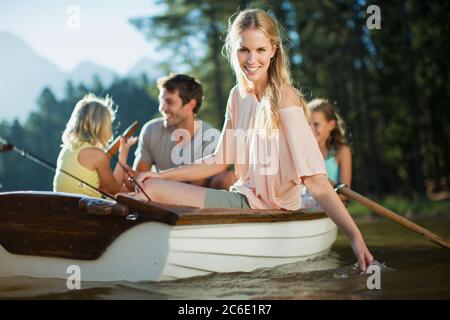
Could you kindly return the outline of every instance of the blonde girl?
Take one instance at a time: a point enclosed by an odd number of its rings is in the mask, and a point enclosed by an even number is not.
[[[101,186],[103,190],[111,194],[117,193],[121,188],[126,176],[125,172],[118,164],[113,172],[110,166],[110,158],[105,152],[108,143],[112,138],[112,123],[115,117],[115,112],[112,99],[108,97],[98,98],[93,94],[89,93],[76,104],[62,137],[63,144],[57,160],[57,171],[54,177],[53,186],[54,191],[83,194],[95,197],[102,196],[99,192],[67,175],[58,169],[62,169],[97,188]],[[132,138],[127,141],[122,140],[119,152],[119,160],[122,164],[126,164],[130,147],[136,142],[137,138]]]
[[[352,247],[362,270],[374,259],[365,245],[362,235],[328,181],[323,159],[311,129],[306,120],[307,106],[298,90],[291,85],[288,63],[276,21],[264,11],[256,9],[246,9],[230,19],[225,48],[238,83],[230,92],[223,131],[215,153],[192,164],[156,173],[147,172],[140,175],[137,180],[143,184],[146,191],[154,201],[205,208],[239,208],[297,210],[302,207],[300,189],[303,183],[326,212],[351,240]],[[224,171],[229,164],[234,164],[237,181],[229,190],[214,190],[185,184],[178,181],[198,180]]]

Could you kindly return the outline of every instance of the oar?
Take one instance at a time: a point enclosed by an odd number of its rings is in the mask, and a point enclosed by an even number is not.
[[[350,189],[346,184],[340,184],[336,185],[335,181],[329,180],[335,188],[337,193],[345,195],[349,198],[354,200],[368,208],[368,209],[393,221],[397,223],[410,230],[422,235],[428,240],[432,241],[441,246],[450,249],[450,243],[444,239],[428,230],[418,225],[406,218],[397,214],[391,210],[386,208],[375,202]]]
[[[107,154],[112,157],[116,154],[119,149],[120,145],[120,139],[123,138],[127,139],[130,138],[139,127],[140,126],[138,121],[136,121],[130,125],[123,133],[123,134],[117,137],[116,138],[108,147],[106,151]]]

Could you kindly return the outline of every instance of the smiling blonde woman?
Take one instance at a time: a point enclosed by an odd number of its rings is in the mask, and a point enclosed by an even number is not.
[[[249,9],[240,12],[230,20],[225,49],[236,77],[237,85],[231,90],[228,101],[223,131],[215,153],[192,164],[156,173],[147,172],[140,175],[137,180],[144,185],[145,190],[153,201],[204,208],[230,208],[275,209],[296,210],[302,207],[300,188],[304,185],[334,222],[344,231],[351,241],[352,247],[362,270],[374,260],[368,249],[359,230],[328,181],[323,159],[313,133],[306,119],[307,107],[299,91],[292,86],[288,63],[276,21],[264,11],[256,9]],[[215,190],[188,185],[180,182],[200,179],[216,174],[230,164],[235,164],[235,173],[238,180],[229,190]],[[267,164],[275,161],[277,170],[267,170]],[[239,132],[246,133],[243,140]],[[242,163],[238,158],[247,160]]]

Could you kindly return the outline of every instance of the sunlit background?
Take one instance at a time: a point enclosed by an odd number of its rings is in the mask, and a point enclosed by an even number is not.
[[[235,82],[232,71],[222,52],[228,20],[239,8],[254,7],[263,8],[276,18],[283,32],[294,83],[304,94],[307,101],[317,97],[325,97],[334,103],[347,124],[347,137],[353,152],[353,185],[356,190],[379,197],[394,196],[394,203],[410,208],[412,199],[418,200],[417,210],[432,210],[429,200],[439,207],[444,203],[448,207],[450,178],[449,111],[450,91],[449,72],[450,40],[448,34],[450,2],[409,0],[403,2],[354,0],[295,1],[232,0],[224,1],[153,0],[108,1],[5,0],[0,2],[0,134],[16,144],[46,157],[48,161],[55,162],[61,140],[61,133],[75,103],[87,92],[112,96],[119,108],[115,129],[116,134],[137,119],[142,123],[159,116],[155,82],[158,77],[171,71],[189,73],[201,81],[206,95],[198,116],[217,128],[221,128],[228,94]],[[13,154],[1,154],[0,159],[0,191],[24,189],[35,190],[50,190],[52,174]],[[375,3],[380,11],[380,28],[368,28],[371,13],[367,9]]]
[[[151,72],[157,63],[164,59],[164,52],[157,49],[155,43],[147,41],[144,35],[129,23],[129,19],[157,14],[161,9],[161,5],[156,5],[153,0],[111,1],[65,0],[61,1],[47,0],[39,1],[22,0],[18,1],[3,1],[0,5],[0,43],[3,68],[9,68],[8,72],[2,72],[0,94],[1,118],[11,120],[16,117],[24,121],[35,104],[37,97],[44,85],[50,85],[58,94],[62,94],[65,79],[90,83],[95,73],[108,84],[112,81],[113,76],[124,76],[141,72]]]

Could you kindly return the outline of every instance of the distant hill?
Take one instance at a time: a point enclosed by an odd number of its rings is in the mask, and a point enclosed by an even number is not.
[[[64,82],[65,74],[57,67],[52,63],[36,54],[29,46],[19,38],[7,33],[0,33],[0,62],[2,66],[0,74],[0,97],[1,119],[11,119],[14,117],[24,118],[33,107],[36,99],[41,90],[45,86],[49,86],[57,88]]]
[[[162,76],[162,72],[158,69],[157,64],[157,63],[147,58],[142,58],[131,67],[127,73],[128,78],[129,77],[138,77],[144,74],[148,77],[149,81],[153,81]]]
[[[71,80],[75,84],[82,83],[86,85],[92,84],[94,74],[98,76],[104,86],[110,85],[116,77],[121,76],[113,70],[88,61],[81,62],[76,68],[69,72],[64,72],[51,62],[45,58],[38,55],[34,50],[18,37],[10,33],[4,32],[0,32],[0,63],[1,67],[0,78],[0,120],[11,120],[14,118],[21,120],[25,120],[30,111],[36,109],[36,101],[42,89],[46,86],[50,87],[57,97],[62,97],[66,85],[66,81]],[[139,76],[144,72],[151,81],[160,75],[156,72],[156,64],[145,57],[139,61],[127,72],[126,76],[132,77]]]
[[[111,69],[96,64],[92,62],[85,61],[77,65],[75,69],[71,71],[66,74],[66,79],[70,79],[74,84],[82,83],[88,85],[92,84],[94,74],[97,75],[100,79],[103,85],[108,85],[113,82],[114,78],[118,77],[117,73]]]

